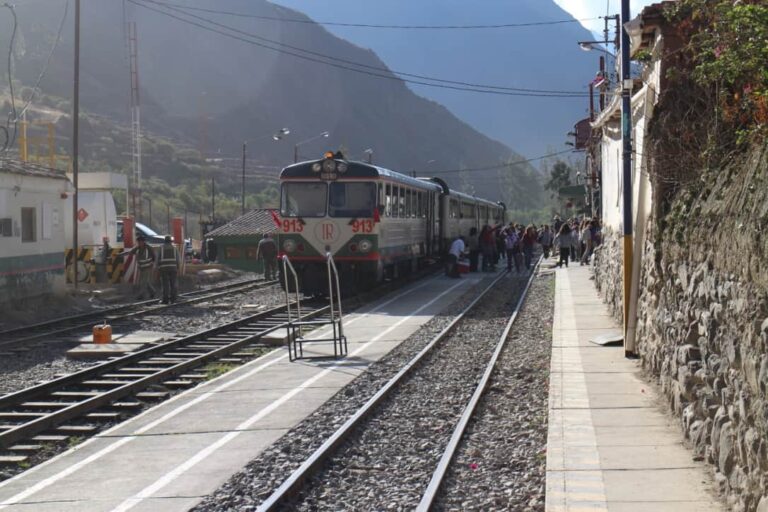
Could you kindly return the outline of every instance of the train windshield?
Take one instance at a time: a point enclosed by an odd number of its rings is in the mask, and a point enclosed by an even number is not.
[[[329,205],[329,215],[332,217],[373,217],[373,212],[376,205],[376,183],[335,182],[330,184]]]
[[[297,183],[285,183],[282,185],[281,204],[281,216],[286,217],[322,217],[326,215],[327,188],[326,184],[317,182],[307,183],[295,182]]]

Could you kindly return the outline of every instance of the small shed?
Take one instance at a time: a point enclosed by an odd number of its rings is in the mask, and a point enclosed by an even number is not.
[[[263,267],[256,257],[258,244],[265,234],[274,234],[278,231],[275,223],[276,211],[272,209],[255,209],[238,218],[208,233],[206,237],[213,238],[217,246],[217,261],[230,267],[246,271],[259,273],[263,272]]]
[[[65,285],[65,258],[67,217],[72,212],[66,209],[67,199],[74,189],[64,173],[35,164],[0,158],[0,302],[34,297],[49,294],[63,289]]]

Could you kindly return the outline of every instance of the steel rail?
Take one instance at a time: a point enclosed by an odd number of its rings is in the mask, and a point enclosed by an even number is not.
[[[418,512],[428,512],[431,508],[438,495],[440,488],[467,427],[476,410],[477,406],[489,383],[499,358],[505,346],[511,330],[524,303],[541,261],[539,258],[507,324],[488,363],[485,371],[472,396],[466,406],[458,422],[439,462],[416,510]]]
[[[486,296],[507,273],[503,272],[497,277],[438,334],[395,375],[383,386],[340,427],[313,453],[258,507],[257,512],[264,512],[276,510],[294,497],[300,490],[303,484],[336,450],[355,430],[390,394],[416,367],[428,354],[432,352],[478,302]]]
[[[0,332],[0,347],[12,346],[50,336],[62,334],[79,329],[91,327],[93,321],[106,318],[110,320],[116,320],[146,315],[177,306],[197,303],[253,288],[258,289],[274,285],[276,281],[255,280],[246,282],[236,283],[211,289],[192,292],[181,295],[187,299],[172,304],[164,305],[159,305],[155,299],[117,306],[96,312],[90,312],[69,317],[59,318],[40,323],[8,330]],[[34,330],[56,325],[61,323],[61,327],[41,332],[36,332],[20,338],[1,339],[15,333]],[[121,311],[144,307],[144,306],[152,306],[117,316],[113,316]],[[91,319],[86,323],[65,324],[69,322],[85,322],[86,319]]]
[[[243,334],[242,338],[194,357],[190,357],[168,367],[162,368],[141,378],[128,381],[123,385],[41,416],[33,420],[0,432],[0,447],[7,448],[14,443],[50,429],[66,421],[80,417],[89,412],[114,402],[158,382],[168,379],[186,370],[235,351],[265,335],[287,326],[287,322],[282,322],[252,333]],[[0,397],[0,408],[22,408],[24,403],[36,397],[44,397],[56,391],[60,391],[70,386],[81,384],[95,377],[173,350],[197,342],[225,333],[229,333],[256,322],[268,320],[276,315],[285,311],[287,307],[283,305],[228,324],[145,349],[51,381]],[[325,306],[307,313],[303,318],[310,318],[324,313],[329,308]]]

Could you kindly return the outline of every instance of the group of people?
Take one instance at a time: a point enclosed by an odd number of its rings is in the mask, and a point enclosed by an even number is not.
[[[551,226],[547,224],[539,227],[534,224],[526,226],[512,222],[508,225],[483,226],[479,232],[475,227],[470,229],[468,236],[460,236],[453,240],[448,253],[446,268],[446,275],[456,278],[460,277],[459,262],[464,256],[469,258],[469,272],[476,272],[480,270],[484,272],[495,271],[501,259],[505,259],[507,271],[511,271],[514,265],[516,272],[530,271],[533,265],[533,255],[536,244],[541,245],[544,257],[549,258],[556,249],[559,253],[558,266],[567,265],[569,260],[574,261],[578,258],[582,265],[588,264],[595,248],[600,242],[600,222],[598,218],[571,219],[564,221],[556,215]]]
[[[138,236],[137,245],[131,249],[120,254],[122,256],[129,254],[133,255],[137,260],[138,277],[136,282],[137,292],[137,297],[140,301],[145,298],[145,293],[148,298],[154,298],[156,293],[154,286],[154,272],[158,271],[162,288],[162,304],[168,304],[176,302],[178,294],[178,273],[181,263],[178,249],[173,245],[171,236],[165,236],[163,245],[156,250],[151,246],[147,244],[145,236]]]
[[[591,218],[585,217],[581,219],[573,218],[563,221],[557,214],[553,220],[554,236],[553,243],[559,250],[558,268],[564,265],[567,267],[569,260],[574,262],[578,259],[581,265],[588,265],[596,247],[601,243],[601,224],[599,218],[595,217]]]

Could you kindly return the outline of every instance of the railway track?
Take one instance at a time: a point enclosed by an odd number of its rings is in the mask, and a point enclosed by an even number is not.
[[[65,443],[70,436],[88,436],[142,409],[145,404],[164,399],[172,390],[192,386],[209,377],[198,370],[208,363],[215,362],[238,364],[255,355],[250,351],[261,346],[259,340],[267,334],[286,327],[289,317],[284,305],[221,326],[154,346],[27,389],[0,397],[0,462],[22,464],[49,443]],[[304,313],[302,319],[321,319],[328,309],[327,305],[308,302],[302,304]]]
[[[55,319],[23,327],[0,331],[0,350],[12,350],[22,345],[27,345],[38,341],[84,329],[90,330],[95,322],[106,320],[112,323],[119,320],[133,318],[162,311],[173,307],[197,303],[215,299],[234,293],[268,287],[278,282],[257,279],[181,294],[177,303],[165,305],[159,304],[157,299],[142,301],[106,308],[102,310],[88,313]]]
[[[498,326],[495,342],[482,348],[467,347],[466,338],[457,345],[464,344],[463,356],[487,357],[468,373],[464,368],[460,370],[463,386],[476,385],[473,392],[468,387],[459,399],[445,386],[438,385],[439,394],[430,386],[416,392],[415,401],[432,403],[452,401],[451,406],[439,413],[443,417],[432,419],[407,408],[398,409],[403,388],[410,387],[407,394],[427,382],[434,384],[425,373],[450,373],[448,369],[438,367],[444,345],[456,344],[451,338],[462,338],[461,330],[470,315],[504,278],[504,274],[497,278],[416,355],[409,361],[289,476],[257,509],[262,512],[274,510],[322,510],[329,502],[319,503],[316,498],[334,496],[330,508],[376,508],[384,498],[371,499],[371,485],[377,486],[377,496],[389,496],[384,488],[397,487],[399,481],[408,481],[408,485],[418,488],[422,496],[398,503],[404,507],[429,510],[439,495],[445,474],[450,466],[459,443],[492,374],[536,273],[535,268],[522,290],[509,318]],[[405,429],[407,436],[418,437],[419,452],[426,446],[434,446],[441,454],[434,455],[429,447],[419,457],[434,473],[430,481],[414,484],[414,468],[403,469],[401,460],[409,448],[384,448],[397,459],[394,469],[377,462],[376,455],[365,458],[366,443],[389,445],[396,443],[385,434],[387,422],[394,422],[394,429]],[[413,421],[426,431],[418,432],[419,428],[396,426],[411,421],[404,418],[421,416]],[[360,502],[347,496],[351,493],[368,493]],[[374,482],[354,479],[362,473],[371,474]],[[445,428],[450,423],[450,432]],[[447,378],[456,380],[455,375]]]

